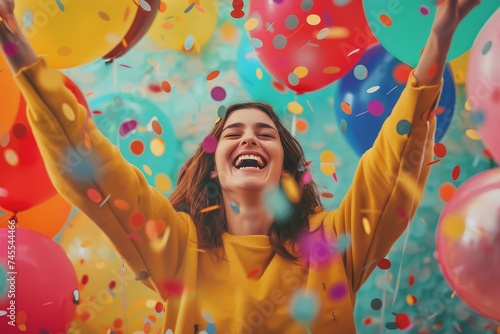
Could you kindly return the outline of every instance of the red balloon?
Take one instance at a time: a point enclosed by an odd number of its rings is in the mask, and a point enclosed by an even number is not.
[[[366,21],[362,4],[362,0],[265,0],[252,0],[250,3],[249,20],[246,25],[251,37],[251,42],[254,47],[261,62],[271,74],[297,93],[304,93],[320,89],[340,78],[352,68],[361,57],[366,48],[373,43],[375,39]]]
[[[140,0],[140,5],[136,13],[136,15],[132,24],[124,38],[125,43],[121,42],[111,51],[102,58],[109,60],[115,59],[122,56],[137,44],[149,29],[159,9],[160,0]]]
[[[28,229],[16,228],[14,239],[10,228],[1,228],[0,233],[0,278],[4,284],[0,285],[0,309],[8,313],[0,318],[0,333],[21,333],[28,334],[51,333],[55,334],[66,333],[71,323],[78,300],[76,274],[72,264],[59,244],[43,234]]]
[[[0,206],[12,212],[18,212],[26,210],[49,199],[57,194],[57,193],[50,180],[27,118],[26,109],[26,100],[21,96],[19,110],[13,125],[9,133],[9,137],[7,145],[0,145]],[[71,81],[68,77],[64,77],[64,83],[67,88],[71,90],[79,102],[89,111],[89,107],[84,96],[75,83]]]

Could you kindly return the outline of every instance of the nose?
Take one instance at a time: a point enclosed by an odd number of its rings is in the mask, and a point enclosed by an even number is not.
[[[249,145],[252,146],[257,146],[257,140],[254,134],[252,133],[246,133],[241,139],[241,146]]]

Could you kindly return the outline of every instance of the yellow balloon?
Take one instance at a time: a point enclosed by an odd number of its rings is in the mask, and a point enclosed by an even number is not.
[[[467,66],[468,64],[470,51],[467,51],[467,52],[460,56],[461,57],[456,58],[449,62],[449,64],[452,70],[452,73],[454,78],[455,84],[465,84],[466,78]]]
[[[38,54],[44,56],[51,67],[58,68],[68,68],[88,63],[96,60],[105,55],[120,43],[130,28],[139,7],[132,0],[17,0],[15,10],[15,15],[19,22],[24,33]]]
[[[110,247],[107,239],[101,230],[84,214],[78,213],[67,227],[62,236],[60,244],[75,268],[79,284],[79,303],[76,309],[76,314],[70,328],[69,332],[74,334],[115,332],[124,334],[137,332],[146,333],[155,333],[161,329],[164,315],[160,298],[158,294],[135,279],[135,277],[130,270],[122,265],[122,261]]]
[[[164,0],[161,5],[153,23],[147,34],[154,42],[163,47],[184,51],[200,51],[202,46],[208,42],[216,26],[218,18],[218,13],[216,0]]]

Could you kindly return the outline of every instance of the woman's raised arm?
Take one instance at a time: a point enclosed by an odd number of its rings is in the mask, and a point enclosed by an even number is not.
[[[62,74],[48,67],[43,58],[38,58],[19,28],[13,14],[14,4],[13,0],[0,0],[0,38],[3,52],[16,76],[17,82],[28,104],[27,111],[29,122],[54,187],[70,202],[92,219],[108,237],[119,254],[145,284],[157,290],[163,299],[167,298],[161,284],[175,278],[181,270],[187,270],[183,260],[189,249],[197,250],[197,245],[188,245],[197,240],[194,224],[186,214],[177,212],[160,192],[149,186],[143,174],[123,158],[118,148],[112,145],[99,131],[85,108],[79,104],[73,94],[64,86]]]

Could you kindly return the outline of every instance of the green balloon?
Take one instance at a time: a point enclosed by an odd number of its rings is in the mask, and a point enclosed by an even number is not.
[[[437,10],[436,1],[426,0],[419,1],[407,0],[363,0],[364,11],[370,29],[385,49],[401,61],[413,67],[417,65],[422,50],[425,46]],[[477,35],[485,23],[500,6],[500,0],[483,0],[459,25],[455,34],[448,54],[447,61],[455,59],[470,49]]]

